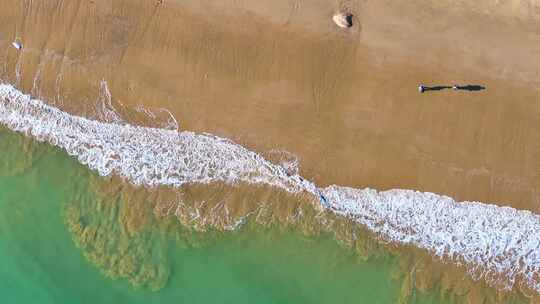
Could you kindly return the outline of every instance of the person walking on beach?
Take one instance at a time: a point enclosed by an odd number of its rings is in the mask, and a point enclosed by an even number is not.
[[[421,84],[418,86],[418,90],[421,94],[427,91],[438,91],[447,89],[451,89],[455,91],[479,91],[487,89],[483,86],[479,85],[470,85],[472,84],[464,85],[457,85],[455,84],[451,86],[438,85],[436,86],[425,86]]]

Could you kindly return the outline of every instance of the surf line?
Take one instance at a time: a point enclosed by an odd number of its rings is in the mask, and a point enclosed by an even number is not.
[[[268,161],[258,154],[243,147],[228,139],[208,134],[198,134],[191,132],[133,126],[128,124],[105,123],[69,114],[21,92],[9,84],[0,84],[0,123],[9,129],[61,148],[87,166],[103,176],[115,174],[135,185],[156,186],[162,185],[179,187],[187,183],[209,183],[213,182],[261,184],[269,185],[294,193],[308,192],[319,198],[322,206],[339,215],[351,218],[386,241],[401,245],[413,245],[449,262],[465,266],[473,280],[483,279],[490,285],[509,290],[516,285],[540,294],[540,216],[527,211],[476,202],[457,202],[446,196],[409,190],[378,191],[371,189],[357,189],[333,185],[322,189],[298,175],[288,175],[285,169]]]

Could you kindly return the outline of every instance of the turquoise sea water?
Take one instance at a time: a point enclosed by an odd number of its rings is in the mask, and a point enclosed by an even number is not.
[[[306,238],[294,232],[260,231],[242,231],[219,235],[203,246],[179,246],[171,240],[168,251],[170,275],[167,285],[158,291],[152,291],[147,288],[135,289],[124,279],[113,280],[103,275],[100,269],[88,261],[74,242],[65,222],[64,213],[67,204],[73,204],[82,198],[92,200],[94,194],[87,185],[91,172],[61,151],[43,144],[33,143],[17,134],[0,129],[0,261],[0,293],[3,303],[383,303],[395,303],[399,301],[401,281],[392,277],[398,266],[395,258],[373,258],[364,263],[350,250],[341,246],[329,236]],[[434,296],[417,294],[408,300],[414,303],[437,303],[441,300]]]

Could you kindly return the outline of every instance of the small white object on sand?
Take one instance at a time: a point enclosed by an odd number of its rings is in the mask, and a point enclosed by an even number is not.
[[[332,18],[335,24],[342,28],[348,28],[352,26],[352,15],[350,14],[341,13],[337,13]]]
[[[15,41],[13,43],[12,41],[12,46],[18,50],[21,50],[22,48],[22,44],[18,43],[20,42]]]

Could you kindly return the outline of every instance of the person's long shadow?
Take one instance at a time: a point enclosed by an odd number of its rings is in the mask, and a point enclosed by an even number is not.
[[[479,91],[484,90],[487,88],[485,87],[480,85],[476,85],[450,86],[426,86],[420,85],[419,89],[421,93],[428,91],[438,91],[446,89],[450,89],[468,91]]]
[[[457,86],[456,89],[458,90],[475,91],[479,91],[487,89],[483,86],[479,85],[466,85],[464,86]]]

